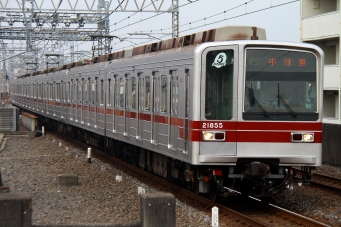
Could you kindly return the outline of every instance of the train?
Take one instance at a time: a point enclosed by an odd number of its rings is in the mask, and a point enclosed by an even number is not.
[[[101,148],[107,153],[168,179],[176,180],[198,194],[206,194],[214,201],[230,195],[233,190],[240,191],[242,195],[255,197],[267,201],[290,185],[295,174],[295,167],[303,169],[302,180],[309,182],[312,170],[322,164],[322,121],[324,52],[313,44],[266,40],[265,29],[251,26],[226,26],[116,52],[40,71],[19,76],[10,83],[10,96],[12,104],[25,111],[39,116],[40,124],[67,134],[92,146]]]

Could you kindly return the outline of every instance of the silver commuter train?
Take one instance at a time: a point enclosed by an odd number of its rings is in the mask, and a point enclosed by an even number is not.
[[[103,147],[106,152],[167,178],[177,178],[198,193],[209,193],[214,201],[231,188],[240,190],[244,195],[252,195],[266,200],[287,186],[293,178],[293,166],[301,166],[306,172],[305,177],[308,181],[310,170],[322,164],[322,118],[323,52],[319,47],[309,44],[267,41],[258,39],[265,39],[265,30],[253,27],[225,27],[148,45],[95,58],[91,64],[85,61],[19,77],[11,84],[11,99],[13,104],[23,109],[39,115],[43,125],[48,125],[97,147]]]

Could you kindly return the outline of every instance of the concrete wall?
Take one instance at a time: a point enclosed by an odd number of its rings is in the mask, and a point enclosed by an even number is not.
[[[322,159],[324,163],[328,163],[334,165],[341,166],[341,141],[340,137],[341,133],[341,125],[337,124],[323,124],[323,157]]]
[[[337,10],[339,6],[338,3],[339,0],[301,0],[302,12],[302,18],[312,16],[329,12]]]

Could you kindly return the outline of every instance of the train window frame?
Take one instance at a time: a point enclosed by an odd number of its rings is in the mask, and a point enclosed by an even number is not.
[[[111,95],[112,83],[113,82],[111,78],[108,78],[107,89],[107,95],[106,93],[107,97],[107,101],[106,105],[107,107],[111,107],[112,105],[112,99]]]
[[[118,107],[120,108],[124,108],[124,79],[125,78],[121,77],[119,79],[118,88],[119,86],[118,92],[119,96],[118,94],[118,100],[119,98],[118,103],[119,104]]]
[[[126,109],[129,109],[130,107],[130,103],[129,88],[130,88],[129,83],[130,79],[129,78],[129,74],[125,74],[124,79],[124,105]]]
[[[102,78],[100,81],[99,87],[100,85],[100,87],[99,91],[100,89],[99,96],[100,94],[99,101],[100,101],[99,104],[100,106],[104,106],[104,99],[105,101],[104,93],[105,95],[104,90],[104,81]]]
[[[144,81],[145,82],[144,87],[145,88],[144,91],[144,100],[145,98],[144,106],[144,110],[149,112],[150,110],[151,112],[151,86],[152,76],[145,76]]]
[[[201,90],[202,90],[200,98],[203,102],[200,108],[201,112],[201,120],[216,120],[227,121],[236,120],[237,116],[237,99],[232,98],[237,96],[238,62],[234,61],[239,58],[238,45],[225,45],[223,46],[217,46],[209,47],[203,50],[201,56],[201,73],[202,77],[201,82]],[[229,81],[229,89],[228,102],[223,104],[223,83],[217,79],[221,80],[226,79]],[[210,101],[208,101],[208,95],[211,94]],[[221,70],[228,70],[229,73],[226,73]],[[224,77],[218,77],[214,75],[223,75]],[[216,101],[212,103],[212,97]],[[208,55],[212,52],[212,56]]]
[[[137,75],[137,90],[138,90],[137,94],[137,98],[136,100],[138,101],[138,105],[137,106],[138,110],[142,110],[143,108],[143,91],[144,91],[143,87],[144,77],[143,79],[143,74],[142,72],[138,72]]]
[[[318,95],[319,79],[319,59],[317,55],[312,51],[304,50],[297,48],[286,48],[256,47],[248,47],[244,49],[243,70],[242,105],[242,118],[247,121],[249,120],[272,121],[318,121],[319,117],[319,108],[318,108],[320,100]],[[285,111],[282,112],[270,111],[261,103],[263,110],[255,112],[246,112],[245,108],[247,104],[246,99],[246,77],[247,69],[246,71],[247,59],[247,50],[266,50],[283,51],[292,52],[307,53],[313,55],[315,58],[315,83],[316,107],[316,112],[301,112],[289,105],[289,108],[285,107]],[[278,81],[278,90],[282,89],[281,90],[281,94],[283,91],[282,87],[281,89]],[[285,106],[282,101],[277,101],[281,103],[279,105]],[[258,97],[255,94],[254,98]],[[286,81],[290,83],[290,80]]]
[[[136,90],[137,92],[136,85],[136,77],[131,77],[130,81],[131,79],[130,87],[131,85],[130,94],[131,94],[130,97],[131,95],[130,101],[130,105],[131,109],[137,110],[136,109],[136,96],[137,98]]]
[[[167,109],[168,101],[168,76],[166,75],[161,75],[160,80],[160,113],[167,113],[168,107]]]
[[[159,93],[159,89],[161,86],[159,77],[155,76],[153,78],[154,85],[153,86],[153,94],[154,92],[153,97],[153,112],[159,112],[159,100],[160,98]]]
[[[177,70],[170,70],[171,84],[171,113],[174,114],[178,114],[178,104],[179,86],[179,78],[177,74]]]

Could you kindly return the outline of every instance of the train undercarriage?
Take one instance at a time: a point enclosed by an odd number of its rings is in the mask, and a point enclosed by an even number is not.
[[[175,180],[179,183],[198,194],[205,194],[209,196],[212,201],[219,201],[223,198],[235,194],[237,190],[242,196],[252,196],[258,198],[264,202],[269,202],[274,195],[287,187],[291,182],[295,174],[295,169],[285,166],[279,166],[279,159],[239,159],[235,166],[222,166],[192,165],[130,144],[107,137],[102,136],[71,125],[66,124],[47,118],[42,117],[43,122],[39,122],[50,130],[54,130],[65,134],[85,143],[102,150],[106,153],[153,173],[170,180]],[[304,167],[302,173],[302,180],[306,183],[310,182],[310,175],[311,168]]]

